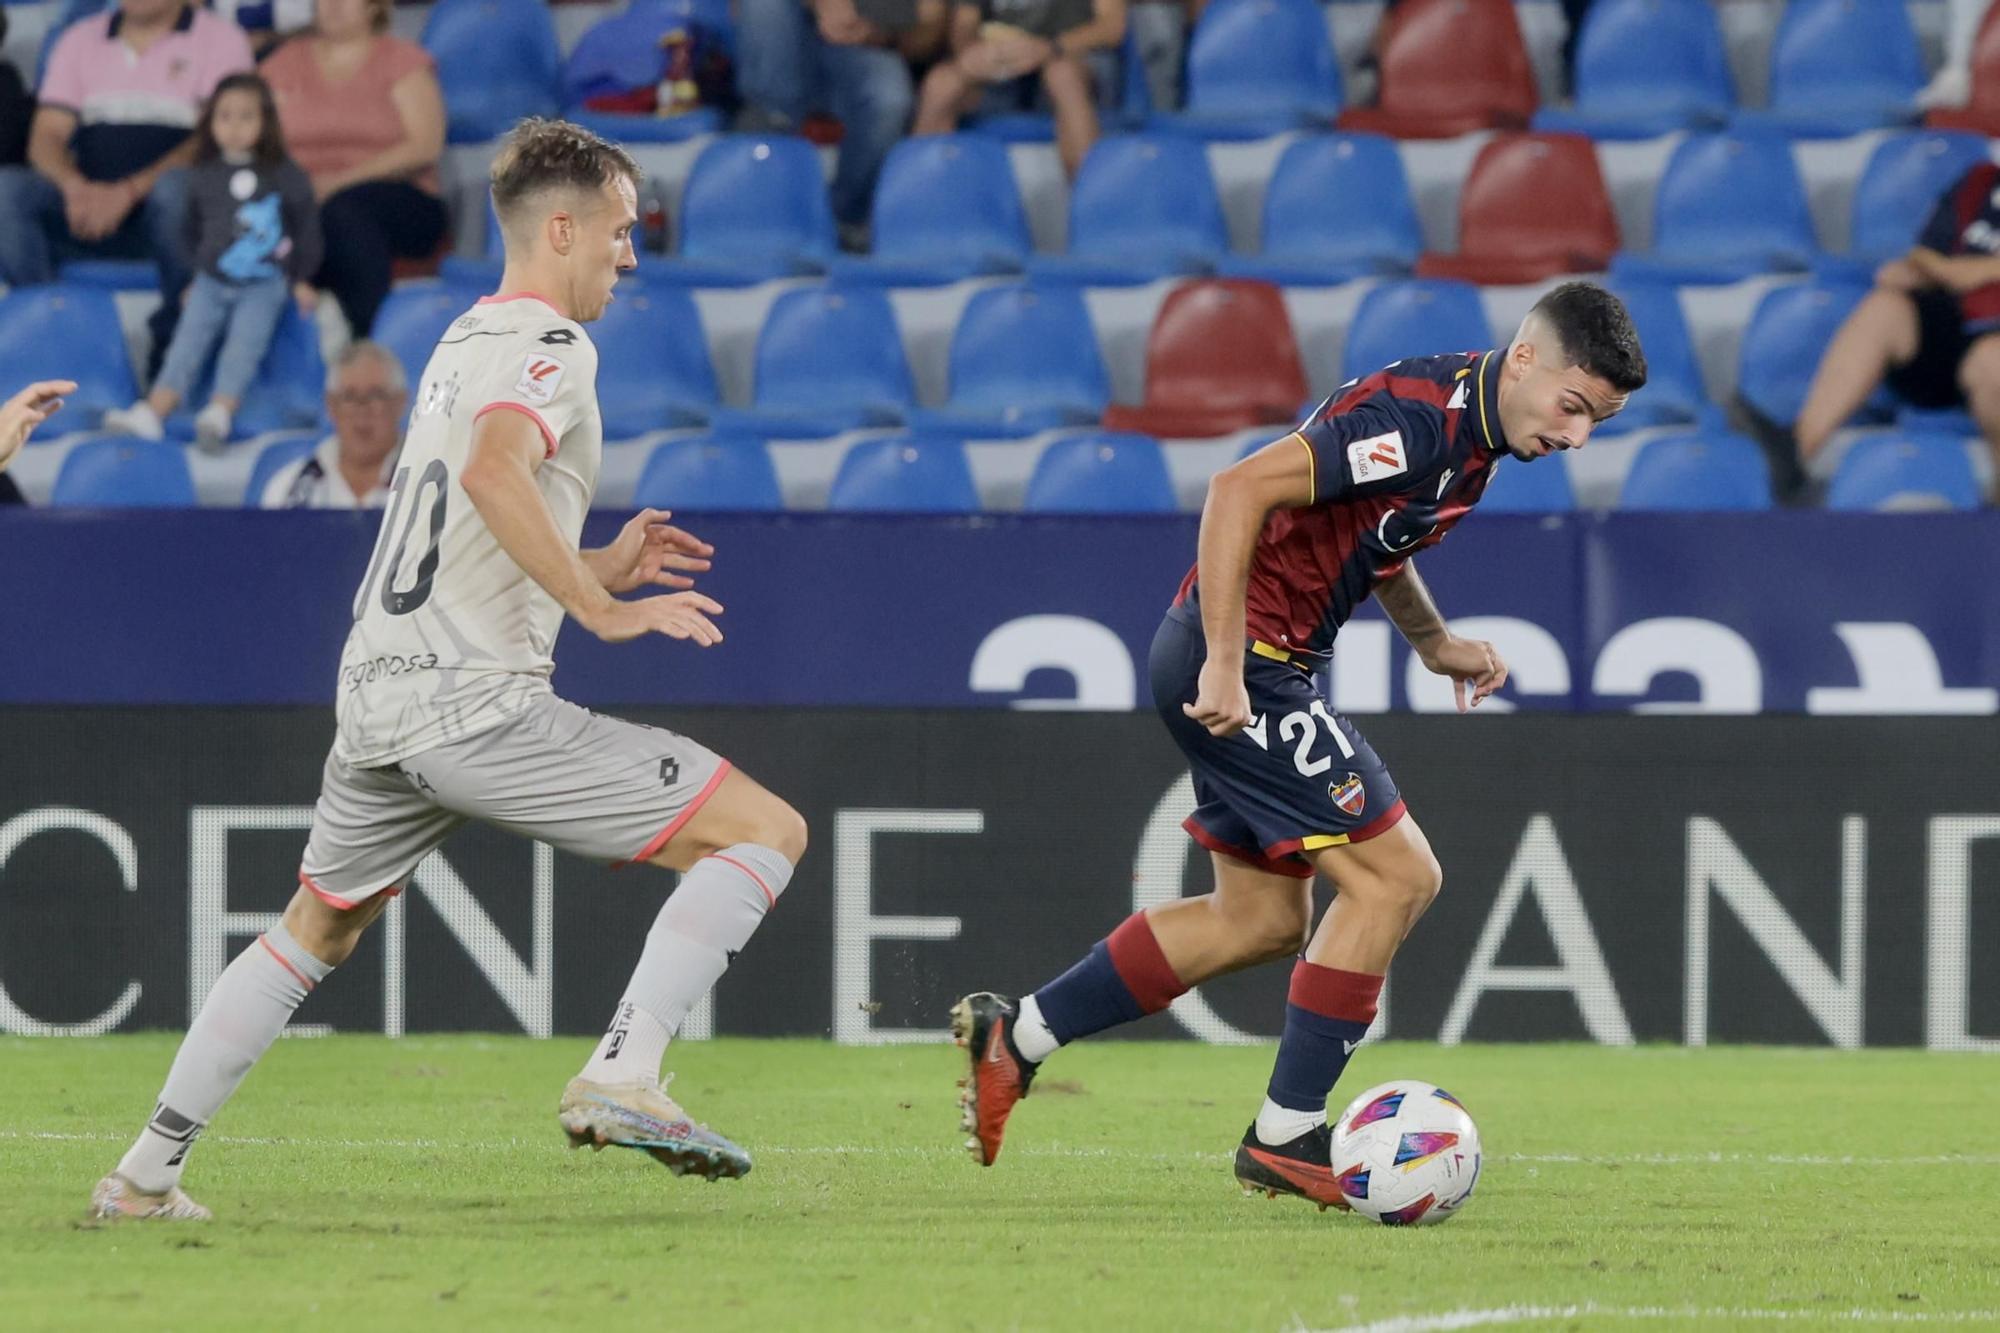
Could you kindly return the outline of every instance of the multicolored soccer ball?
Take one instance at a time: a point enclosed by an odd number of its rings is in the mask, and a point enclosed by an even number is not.
[[[1478,1181],[1482,1152],[1477,1128],[1463,1105],[1448,1092],[1419,1080],[1397,1080],[1364,1091],[1349,1104],[1334,1126],[1331,1160],[1345,1200],[1355,1213],[1387,1225],[1425,1225],[1445,1221],[1468,1202]]]

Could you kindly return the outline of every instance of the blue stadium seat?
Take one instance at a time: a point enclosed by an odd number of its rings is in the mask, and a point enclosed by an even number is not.
[[[160,281],[158,264],[151,260],[127,259],[85,259],[64,261],[58,265],[58,280],[68,284],[97,286],[116,291],[151,291],[157,289]]]
[[[84,441],[73,446],[64,459],[53,488],[51,504],[58,507],[193,507],[196,503],[195,489],[183,450],[177,445],[111,437]]]
[[[1494,343],[1477,287],[1453,280],[1414,279],[1380,284],[1365,294],[1348,326],[1341,364],[1343,381],[1371,374],[1394,362],[1412,357],[1487,349]]]
[[[1090,148],[1071,193],[1068,253],[1060,256],[1035,256],[1028,262],[1030,275],[1085,285],[1139,285],[1168,275],[1209,273],[1229,247],[1227,228],[1204,146],[1194,139],[1170,135],[1133,135],[1104,137]]]
[[[1910,250],[1945,190],[1971,167],[1988,159],[1989,141],[1982,135],[1955,131],[1919,130],[1888,136],[1875,148],[1862,172],[1853,194],[1849,251],[1844,255],[1828,257],[1814,268],[1819,276],[1870,283],[1875,267]]]
[[[1253,257],[1226,256],[1217,268],[1225,276],[1262,279],[1279,285],[1332,285],[1369,275],[1410,271],[1422,249],[1422,236],[1402,158],[1393,140],[1370,134],[1303,135],[1289,144],[1278,160],[1267,187],[1262,214],[1260,253]]]
[[[434,56],[447,112],[447,138],[452,143],[481,143],[503,134],[522,116],[552,116],[557,110],[560,57],[556,34],[547,5],[540,0],[437,0],[422,31],[422,45]]]
[[[652,450],[634,493],[632,504],[669,509],[681,514],[693,511],[770,511],[784,509],[783,497],[771,457],[762,440],[724,435],[664,442]]]
[[[1865,286],[1812,282],[1773,288],[1758,304],[1741,339],[1737,385],[1739,396],[1766,419],[1787,426],[1796,420],[1821,357],[1841,323],[1868,292]]]
[[[1092,322],[1080,292],[1071,288],[1015,284],[988,288],[973,295],[963,311],[952,340],[949,363],[950,398],[942,409],[910,412],[910,427],[919,434],[972,438],[1022,437],[1053,427],[1098,422],[1110,397],[1109,382]]]
[[[1179,508],[1165,457],[1158,443],[1149,436],[1125,433],[1100,433],[1058,440],[1047,447],[1037,461],[1027,487],[1024,508],[1028,513],[1171,513]]]
[[[1697,435],[1673,436],[1652,439],[1640,448],[1622,485],[1618,504],[1620,509],[1654,511],[1759,511],[1771,508],[1772,496],[1769,468],[1762,450],[1753,442],[1738,435],[1720,432]]]
[[[678,256],[654,269],[655,277],[692,285],[745,286],[780,277],[820,273],[837,248],[835,229],[817,149],[804,139],[786,136],[731,135],[717,138],[700,152],[688,176],[681,202],[681,237]]]
[[[895,286],[940,285],[975,276],[1020,272],[1034,245],[1006,147],[994,138],[968,134],[909,138],[895,145],[883,166],[872,204],[872,254],[865,258],[836,256],[829,270],[836,278]]]
[[[829,494],[828,506],[830,510],[917,513],[975,513],[981,506],[963,444],[956,441],[902,437],[861,441],[847,449]]]
[[[601,20],[581,35],[565,60],[561,72],[561,98],[566,118],[618,143],[675,143],[722,130],[722,114],[713,107],[700,107],[672,116],[587,110],[586,100],[610,92],[657,85],[664,73],[663,38],[675,28],[707,27],[691,6],[656,4],[635,5]]]
[[[627,438],[660,428],[703,424],[720,399],[700,314],[691,296],[683,289],[658,286],[621,290],[589,332],[598,354],[598,394],[603,407],[605,435],[610,439]]]
[[[1776,135],[1726,133],[1688,137],[1674,152],[1657,186],[1652,250],[1645,253],[1620,253],[1611,268],[1615,277],[1681,284],[1725,283],[1768,272],[1806,270],[1816,257],[1818,247],[1804,191],[1788,140]]]
[[[1735,100],[1724,38],[1713,6],[1706,0],[1599,0],[1589,8],[1576,48],[1574,106],[1541,110],[1532,120],[1535,130],[1577,132],[1601,139],[1647,139],[1682,129],[1716,129],[1726,121]]]
[[[1340,111],[1343,87],[1325,20],[1315,0],[1212,0],[1197,20],[1186,50],[1185,111],[1155,118],[1152,127],[1216,140],[1257,139],[1332,120]]]
[[[1896,434],[1858,440],[1840,461],[1826,498],[1826,508],[1838,511],[1884,511],[1938,509],[1973,510],[1980,506],[1978,485],[1961,439],[1949,436]]]
[[[1647,367],[1647,384],[1631,397],[1626,407],[1597,430],[1607,435],[1667,424],[1695,422],[1711,409],[1680,301],[1675,288],[1651,283],[1629,282],[1616,284],[1615,291],[1624,302],[1639,335]]]
[[[379,310],[370,335],[394,354],[403,367],[413,399],[424,369],[438,342],[453,320],[466,313],[478,298],[478,290],[441,282],[408,284],[393,288]]]
[[[273,477],[282,469],[313,451],[323,437],[317,432],[304,432],[271,441],[261,448],[253,465],[249,480],[245,487],[242,503],[246,507],[260,507],[263,493]]]
[[[1842,137],[1914,118],[1912,99],[1926,81],[1926,71],[1903,0],[1788,0],[1772,49],[1769,108],[1737,113],[1736,122],[1743,127],[1765,127],[1804,137]]]
[[[476,256],[455,252],[444,256],[440,262],[439,276],[449,284],[476,287],[489,292],[496,289],[504,270],[505,248],[502,230],[489,196],[487,201],[486,222],[482,253]]]
[[[79,390],[69,396],[61,413],[46,429],[49,436],[95,427],[106,411],[126,407],[138,396],[137,381],[122,338],[114,295],[107,289],[54,284],[14,289],[0,300],[0,366],[7,368],[0,392],[9,396],[33,381],[59,378],[77,381]]]
[[[240,439],[279,430],[312,428],[323,423],[326,369],[321,357],[317,329],[312,319],[288,302],[271,344],[232,422],[234,438]],[[214,364],[211,358],[182,406],[165,424],[169,438],[185,441],[194,437],[193,413],[207,403],[212,387]]]
[[[1564,458],[1560,454],[1530,462],[1511,457],[1500,459],[1477,507],[1482,514],[1507,513],[1528,514],[1569,512],[1576,508],[1575,496]]]
[[[773,302],[759,336],[755,356],[754,406],[749,410],[721,408],[711,414],[711,425],[718,434],[745,434],[767,439],[820,438],[846,430],[900,424],[914,400],[914,389],[895,317],[886,296],[876,289],[811,287],[786,291]]]

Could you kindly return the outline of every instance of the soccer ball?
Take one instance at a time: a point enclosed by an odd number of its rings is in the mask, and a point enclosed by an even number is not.
[[[1478,1181],[1481,1153],[1478,1131],[1465,1107],[1448,1092],[1419,1080],[1398,1080],[1365,1090],[1348,1105],[1333,1128],[1332,1161],[1342,1194],[1353,1212],[1387,1225],[1422,1225],[1445,1221],[1468,1202]]]

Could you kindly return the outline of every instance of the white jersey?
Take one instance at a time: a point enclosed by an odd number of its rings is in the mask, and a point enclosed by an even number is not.
[[[517,411],[536,423],[547,450],[535,482],[566,539],[576,545],[596,486],[602,454],[602,424],[595,393],[597,355],[584,329],[533,296],[486,297],[447,329],[424,371],[376,547],[354,603],[354,622],[342,656],[337,695],[336,755],[355,768],[378,767],[496,726],[550,691],[553,646],[563,618],[562,607],[504,552],[461,488],[477,419],[492,411]]]

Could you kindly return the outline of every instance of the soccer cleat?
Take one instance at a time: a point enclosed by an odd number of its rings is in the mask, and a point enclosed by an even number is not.
[[[1317,1204],[1322,1211],[1330,1207],[1350,1210],[1331,1165],[1331,1129],[1324,1123],[1282,1145],[1269,1146],[1257,1139],[1254,1122],[1235,1153],[1234,1176],[1246,1194],[1261,1192],[1274,1199],[1281,1194],[1295,1195]]]
[[[89,1216],[97,1220],[210,1221],[213,1215],[210,1210],[196,1202],[176,1185],[161,1193],[147,1193],[115,1171],[103,1178],[92,1191]]]
[[[965,1146],[982,1165],[991,1166],[999,1155],[1006,1124],[1014,1105],[1027,1094],[1039,1065],[1024,1058],[1014,1043],[1011,1030],[1019,1008],[1013,1000],[986,991],[962,997],[951,1010],[951,1025],[955,1043],[969,1052],[969,1072],[960,1082],[961,1128],[970,1134]]]
[[[558,1118],[573,1147],[629,1147],[646,1153],[676,1175],[693,1174],[711,1181],[746,1176],[752,1168],[751,1156],[744,1149],[692,1119],[657,1083],[636,1081],[616,1084],[595,1083],[578,1077],[570,1081],[562,1097]]]

